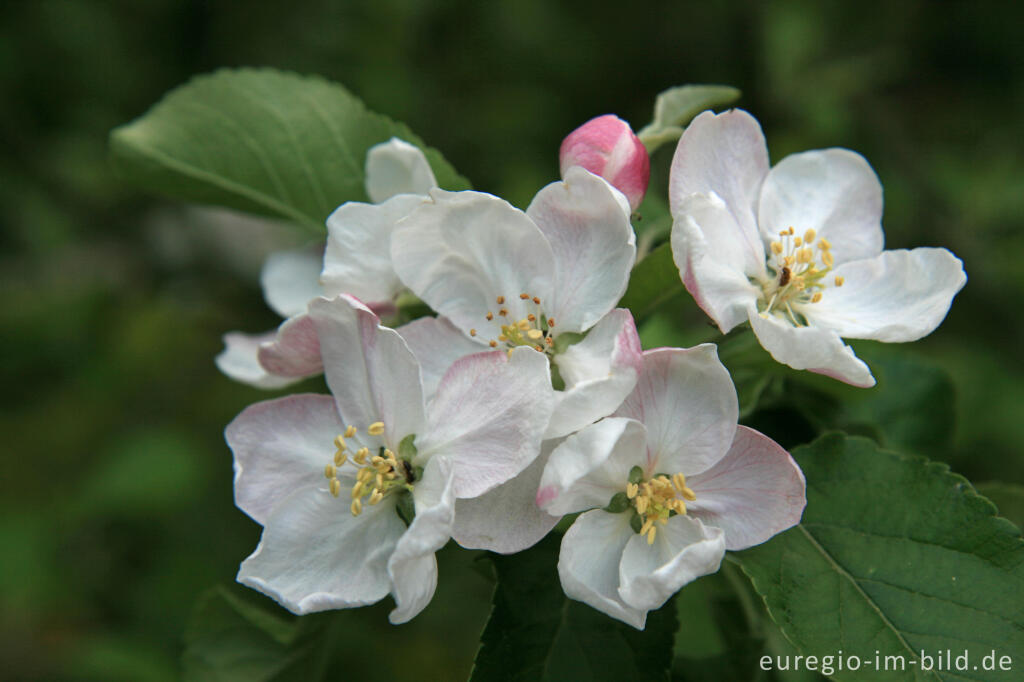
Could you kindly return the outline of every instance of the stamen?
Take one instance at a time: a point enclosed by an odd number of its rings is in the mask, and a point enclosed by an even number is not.
[[[335,466],[339,467],[343,465],[347,460],[347,455],[343,452],[339,450],[335,453],[334,458],[334,462]]]
[[[499,315],[503,317],[507,317],[508,315],[508,310],[505,308],[501,308],[499,311]]]
[[[344,433],[344,437],[350,438],[356,435],[357,431],[356,426],[348,425]]]
[[[505,300],[504,296],[498,296],[496,299],[497,304],[501,305],[504,304]]]
[[[814,303],[820,302],[822,298],[822,293],[820,292],[815,292],[811,298],[811,302]]]
[[[542,338],[543,334],[540,329],[531,329],[527,332],[527,336],[532,339],[535,340]]]
[[[491,348],[495,348],[498,345],[496,340],[492,340],[488,343]]]
[[[371,424],[368,429],[368,434],[375,436],[379,436],[384,432],[385,426],[383,422],[378,421]]]
[[[541,303],[541,299],[540,298],[535,296],[532,300],[535,304],[539,305]]]
[[[358,516],[362,510],[362,505],[360,499],[354,499],[350,507],[351,514],[354,516]]]
[[[844,277],[840,276],[836,276],[834,282],[836,287],[840,287],[843,286],[844,281]]]
[[[475,337],[477,335],[477,331],[475,328],[471,328],[470,331],[470,335],[471,337]]]
[[[772,252],[777,255],[781,254],[783,250],[783,246],[781,242],[775,241],[770,242],[770,248]]]
[[[324,471],[325,478],[329,479],[328,480],[336,478],[337,471],[335,465],[331,464],[326,464]]]
[[[346,443],[342,435],[338,435],[334,440],[334,445],[339,451],[343,451],[347,448]]]
[[[816,236],[816,231],[813,229],[808,229],[804,235],[804,241],[809,244],[813,243]]]
[[[335,497],[339,496],[341,488],[341,484],[339,479],[335,478],[329,482],[331,496]]]
[[[520,294],[520,299],[524,300],[528,300],[530,297],[530,295],[529,294],[524,292]]]
[[[494,317],[493,313],[489,311],[488,311],[485,316],[485,317],[488,321],[492,321]]]

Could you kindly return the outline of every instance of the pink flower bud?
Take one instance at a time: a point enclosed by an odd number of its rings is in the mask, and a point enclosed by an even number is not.
[[[627,197],[632,210],[636,210],[643,198],[648,185],[650,172],[650,161],[645,147],[626,122],[614,115],[606,114],[592,119],[576,129],[565,138],[560,147],[560,167],[563,178],[569,167],[578,165],[603,178]]]

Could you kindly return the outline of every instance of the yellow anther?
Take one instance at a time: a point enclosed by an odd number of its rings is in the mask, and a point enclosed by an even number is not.
[[[681,473],[676,473],[672,478],[673,485],[675,486],[677,490],[682,491],[686,486],[686,480],[685,476]]]
[[[795,233],[794,227],[793,226],[789,226],[787,230],[787,234],[791,236]]]
[[[488,311],[485,316],[485,318],[489,321],[493,320],[494,315],[493,314],[492,312]]]
[[[783,246],[780,242],[776,241],[772,241],[770,245],[771,252],[777,255],[781,254],[783,251]]]
[[[649,503],[649,496],[644,495],[636,497],[636,508],[637,512],[641,515],[645,513],[648,507]]]
[[[831,244],[826,238],[822,237],[823,238],[819,239],[817,245],[820,250],[825,251],[831,249]]]
[[[335,478],[337,473],[335,465],[331,464],[326,464],[324,471],[325,478],[329,480]]]
[[[529,294],[524,292],[520,294],[520,299],[525,300],[529,299],[530,297],[530,295]]]
[[[834,263],[834,259],[830,251],[824,251],[822,254],[822,262],[828,267],[832,267],[833,263]]]
[[[802,246],[803,242],[802,238],[800,236],[796,236],[793,240],[794,246],[798,247]]]
[[[549,328],[555,326],[555,319],[553,318],[548,318],[547,323]]]
[[[503,296],[498,296],[496,299],[497,304],[502,305],[505,301],[505,297]]]
[[[384,495],[379,489],[375,489],[369,498],[368,502],[371,506],[377,504],[383,499]]]
[[[498,345],[497,342],[498,341],[492,340],[488,343],[491,348],[495,348]]]
[[[499,335],[497,340],[501,342],[506,342],[508,341],[508,337],[506,335],[502,334],[503,335]]]
[[[517,328],[522,331],[527,331],[530,327],[529,320],[523,319],[516,323]]]
[[[835,287],[839,287],[843,286],[844,281],[844,277],[840,276],[836,276],[835,279]]]
[[[653,545],[657,529],[652,525],[648,531],[647,538],[647,545]]]
[[[792,256],[786,256],[784,259],[784,264],[788,267],[792,267],[795,263],[796,262],[794,257]]]
[[[475,328],[471,328],[470,331],[470,335],[474,337],[476,336],[477,332]]]
[[[814,240],[816,236],[816,231],[813,229],[808,229],[805,233],[803,238],[806,243],[811,244]]]
[[[335,452],[334,459],[334,464],[339,467],[343,465],[347,460],[347,455],[343,452],[339,450]]]
[[[332,496],[337,497],[339,496],[341,488],[341,484],[339,479],[334,478],[329,481],[329,489]]]
[[[369,482],[374,476],[373,469],[365,468],[360,470],[357,476],[357,480],[360,484],[364,484]]]
[[[646,534],[653,526],[654,520],[651,518],[647,518],[643,523],[640,531],[640,535]]]
[[[362,505],[360,499],[354,499],[351,505],[350,510],[353,516],[357,516],[361,513],[362,509]]]
[[[384,453],[384,457],[397,463],[395,453],[389,449],[385,448]]]
[[[815,292],[811,298],[811,302],[814,303],[820,302],[822,298],[822,293],[820,292]]]
[[[685,515],[687,512],[686,506],[684,501],[678,499],[673,502],[674,511],[681,515]]]
[[[371,424],[368,429],[368,432],[370,435],[377,436],[381,435],[384,431],[385,426],[383,422],[378,421]]]
[[[344,451],[347,447],[346,441],[342,435],[338,435],[334,440],[334,444],[339,451]]]
[[[506,308],[501,308],[499,311],[499,315],[505,317],[509,316],[508,315],[508,309]]]
[[[361,466],[364,465],[369,454],[369,449],[366,447],[361,447],[356,453],[353,458],[356,463]]]
[[[378,455],[374,455],[370,460],[370,464],[376,468],[377,467],[386,462],[385,458]]]
[[[687,487],[685,487],[680,491],[684,498],[689,501],[695,501],[697,498],[693,490]],[[685,513],[685,504],[684,509],[683,513]]]
[[[344,437],[350,438],[354,436],[357,432],[356,426],[348,425],[344,433]]]
[[[639,485],[632,483],[627,483],[626,490],[627,498],[632,499],[636,497],[639,489]]]
[[[531,339],[536,340],[542,338],[543,334],[540,330],[536,329],[531,329],[527,332],[527,336]]]
[[[535,296],[532,300],[535,304],[539,305],[541,303],[541,299],[540,298]]]
[[[803,248],[797,252],[797,261],[800,263],[810,263],[813,259],[813,251],[809,248]]]
[[[361,481],[357,481],[357,482],[353,487],[351,491],[351,495],[352,499],[357,500],[362,496],[363,492],[363,484]]]
[[[383,473],[378,473],[375,478],[376,488],[379,489],[383,487],[384,483],[384,477]]]

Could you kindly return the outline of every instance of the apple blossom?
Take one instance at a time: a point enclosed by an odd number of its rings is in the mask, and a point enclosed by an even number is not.
[[[403,288],[390,265],[389,236],[394,223],[422,202],[425,194],[436,182],[426,158],[419,148],[396,138],[369,148],[365,166],[365,191],[373,203],[346,202],[327,218],[327,246],[274,253],[268,257],[261,274],[261,283],[267,305],[287,320],[276,330],[254,335],[233,331],[224,336],[225,350],[215,359],[221,371],[238,381],[262,388],[279,388],[323,371],[315,333],[306,313],[307,302],[317,297],[350,294],[364,301],[378,314],[385,315],[394,312],[394,299]]]
[[[883,251],[882,188],[876,175],[863,157],[846,149],[815,150],[792,155],[770,168],[765,140],[757,121],[745,111],[733,110],[717,115],[707,111],[694,119],[681,138],[672,163],[669,192],[673,218],[672,251],[686,287],[724,334],[747,319],[758,339],[776,360],[797,369],[809,369],[857,386],[872,386],[876,381],[866,365],[841,338],[902,342],[919,339],[934,330],[944,318],[955,295],[967,281],[961,261],[944,248]]]
[[[635,211],[639,206],[647,190],[650,173],[650,160],[646,149],[627,122],[612,114],[606,114],[589,120],[569,134],[562,142],[559,153],[560,167],[563,178],[570,167],[578,165],[603,178],[620,191],[628,198],[631,209]]]
[[[558,569],[565,594],[642,630],[649,610],[657,609],[683,585],[718,569],[725,552],[757,545],[798,522],[806,502],[804,477],[795,462],[779,445],[759,432],[737,425],[738,405],[734,386],[713,345],[707,344],[690,349],[660,349],[644,352],[642,371],[634,390],[615,413],[569,437],[553,451],[543,473],[537,496],[538,506],[552,514],[583,512],[563,536]]]
[[[549,358],[563,381],[546,437],[563,436],[612,412],[633,387],[640,358],[640,344],[630,312],[613,308],[625,289],[635,257],[635,241],[625,197],[601,178],[575,165],[567,171],[565,181],[549,184],[538,193],[525,213],[493,195],[469,191],[456,193],[432,190],[428,201],[396,225],[391,245],[394,268],[408,288],[440,314],[440,318],[423,318],[399,329],[423,365],[428,387],[458,357],[490,348],[531,348]]]
[[[244,410],[226,429],[226,438],[235,456],[235,504],[265,528],[258,548],[241,564],[237,580],[270,596],[296,614],[365,605],[391,594],[397,602],[390,621],[405,622],[421,611],[430,600],[438,578],[434,552],[463,531],[456,517],[456,500],[474,498],[494,490],[528,468],[538,455],[552,400],[547,362],[530,350],[474,354],[455,363],[442,378],[434,396],[425,402],[417,362],[397,332],[382,326],[374,313],[350,296],[333,299],[316,298],[309,307],[332,396],[303,394],[258,403]],[[475,538],[481,522],[493,529],[497,521],[466,519],[469,536]],[[507,509],[500,505],[475,510],[478,515],[501,517]]]

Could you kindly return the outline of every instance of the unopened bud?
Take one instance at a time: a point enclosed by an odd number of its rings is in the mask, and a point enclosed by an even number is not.
[[[579,166],[603,178],[627,197],[632,210],[636,210],[643,198],[648,185],[650,173],[650,161],[645,147],[626,122],[614,115],[608,114],[591,119],[568,135],[562,142],[559,153],[561,173],[564,177],[570,167]]]

